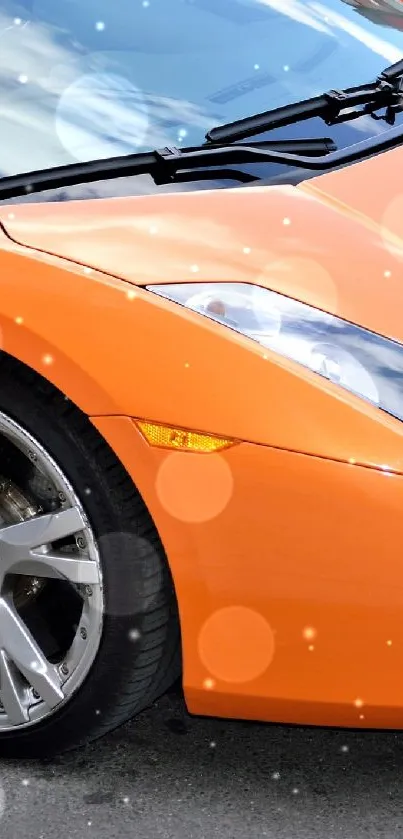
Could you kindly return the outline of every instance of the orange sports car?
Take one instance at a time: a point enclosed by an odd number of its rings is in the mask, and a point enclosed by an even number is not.
[[[400,172],[403,161],[403,37],[399,29],[381,26],[341,0],[120,0],[1,0],[0,17],[0,756],[45,755],[76,747],[111,730],[149,705],[180,678],[190,713],[276,722],[374,728],[403,728],[403,191]]]

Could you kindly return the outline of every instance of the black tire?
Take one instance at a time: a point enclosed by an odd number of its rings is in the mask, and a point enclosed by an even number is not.
[[[0,410],[28,431],[49,453],[67,477],[81,501],[99,545],[104,583],[106,605],[102,637],[97,656],[85,681],[67,703],[44,721],[33,726],[0,733],[0,757],[32,757],[49,756],[78,747],[111,731],[148,706],[177,680],[181,669],[181,648],[177,603],[167,560],[158,534],[144,503],[127,472],[84,414],[46,381],[5,354],[0,354]],[[140,636],[133,641],[133,630]]]

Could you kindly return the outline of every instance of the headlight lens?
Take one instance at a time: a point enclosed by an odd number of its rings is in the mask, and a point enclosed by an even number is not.
[[[292,359],[331,381],[363,398],[403,421],[403,346],[397,342],[380,336],[339,318],[270,290],[246,284],[208,283],[187,283],[181,284],[147,286],[148,290],[212,319],[254,340],[278,354]]]

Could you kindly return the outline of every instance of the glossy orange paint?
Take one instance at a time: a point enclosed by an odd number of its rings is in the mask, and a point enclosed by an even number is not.
[[[291,361],[279,358],[248,339],[143,290],[145,283],[215,280],[253,283],[277,290],[403,342],[403,285],[401,275],[403,255],[395,177],[403,149],[293,187],[268,187],[64,203],[0,206],[1,347],[49,379],[87,414],[124,463],[143,496],[161,534],[178,592],[184,648],[184,686],[191,712],[308,723],[403,727],[403,688],[399,679],[403,655],[403,578],[401,567],[403,480],[403,424]],[[170,454],[147,445],[132,418],[152,420],[243,441],[219,455]],[[381,198],[373,199],[374,183],[381,185]]]
[[[403,727],[403,683],[400,676],[403,665],[403,579],[400,547],[403,537],[403,476],[245,443],[213,456],[171,453],[148,447],[131,419],[100,417],[92,420],[134,477],[159,529],[170,563],[179,600],[184,652],[184,688],[188,707],[193,713],[310,724],[358,726]]]

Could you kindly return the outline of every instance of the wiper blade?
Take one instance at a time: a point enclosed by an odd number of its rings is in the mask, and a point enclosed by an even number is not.
[[[207,143],[201,146],[183,149],[168,147],[150,152],[123,156],[107,159],[100,159],[0,178],[0,201],[46,190],[149,173],[157,185],[175,183],[179,172],[192,172],[192,180],[207,179],[206,173],[199,170],[209,170],[210,179],[223,177],[223,167],[238,165],[250,165],[258,163],[271,163],[320,172],[348,164],[396,147],[403,143],[403,126],[397,126],[377,136],[373,136],[344,149],[338,149],[330,139],[250,143],[246,145],[236,144],[215,144]],[[232,169],[226,176],[244,182],[260,179],[259,174],[254,177]],[[306,154],[298,153],[302,146]],[[294,152],[286,150],[292,148]]]
[[[394,125],[396,114],[403,109],[403,59],[385,68],[374,82],[341,90],[332,90],[319,96],[280,107],[213,128],[206,135],[206,141],[214,143],[235,142],[264,132],[300,122],[316,117],[321,117],[328,126],[358,118],[368,114],[377,119],[384,119],[389,125]],[[377,116],[376,111],[386,107],[385,116]],[[364,107],[346,113],[346,109],[353,109],[359,106]]]
[[[105,159],[99,159],[13,175],[0,178],[0,200],[4,201],[42,191],[148,173],[158,185],[177,181],[229,177],[246,183],[260,178],[241,171],[222,169],[229,166],[262,163],[280,164],[321,172],[359,160],[403,144],[403,128],[397,127],[338,151],[331,138],[265,141],[239,145],[236,141],[292,123],[297,123],[315,116],[321,117],[329,126],[367,114],[394,125],[396,112],[403,110],[403,60],[386,68],[373,83],[339,91],[334,91],[214,128],[206,136],[207,142],[200,146],[185,148],[168,148]],[[377,116],[375,112],[383,107],[387,108],[385,116]],[[360,111],[351,110],[358,105],[364,105]]]
[[[317,156],[321,159],[336,150],[336,146],[330,138],[283,140],[248,144],[248,147],[206,144],[201,146],[185,148],[166,148],[149,152],[63,165],[46,170],[38,170],[0,178],[0,200],[6,200],[42,191],[62,188],[70,186],[144,174],[150,174],[157,185],[167,184],[174,181],[176,173],[180,171],[191,170],[195,171],[210,166],[225,166],[232,163],[237,164],[263,162],[295,163],[300,160],[310,160]],[[240,172],[234,174],[237,180],[246,182],[257,180],[253,176]],[[212,171],[210,177],[213,179],[224,174]],[[233,177],[228,172],[227,177]]]

